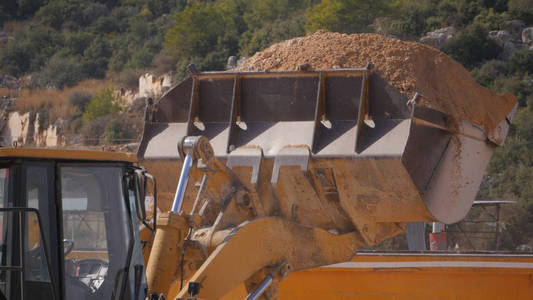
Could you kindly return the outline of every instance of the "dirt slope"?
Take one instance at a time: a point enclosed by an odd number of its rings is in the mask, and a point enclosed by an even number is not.
[[[312,35],[293,39],[276,44],[261,52],[257,53],[235,71],[272,71],[297,70],[300,65],[308,63],[313,70],[324,70],[336,67],[348,68],[363,67],[370,61],[375,64],[374,70],[410,98],[418,91],[424,96],[420,102],[449,114],[454,117],[470,121],[484,127],[487,133],[503,121],[516,103],[516,99],[512,94],[497,95],[476,83],[468,71],[457,62],[435,48],[417,43],[403,41],[374,34],[355,34],[351,35],[319,31]]]

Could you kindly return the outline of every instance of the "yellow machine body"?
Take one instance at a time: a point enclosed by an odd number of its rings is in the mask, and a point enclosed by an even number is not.
[[[147,264],[149,293],[184,298],[189,294],[188,283],[199,285],[198,297],[207,300],[218,299],[244,283],[253,300],[255,293],[266,299],[275,299],[282,292],[277,287],[290,273],[315,267],[349,261],[361,245],[373,245],[403,232],[407,223],[414,221],[453,223],[463,218],[471,206],[486,167],[495,148],[503,143],[514,112],[510,107],[503,115],[495,132],[418,103],[419,95],[409,99],[371,71],[371,63],[364,68],[323,71],[252,73],[213,72],[197,73],[176,86],[147,108],[144,132],[138,153],[141,164],[158,178],[159,208],[168,214],[161,215],[164,226],[157,230]]]

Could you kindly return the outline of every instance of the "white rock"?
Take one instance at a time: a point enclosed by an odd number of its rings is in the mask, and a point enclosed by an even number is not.
[[[529,27],[524,29],[523,29],[521,34],[522,40],[523,43],[528,45],[532,43],[533,41],[533,27]]]
[[[503,45],[507,42],[512,40],[512,36],[511,35],[508,31],[504,30],[499,30],[501,31],[490,31],[488,35],[489,38],[496,40],[502,45]]]
[[[235,56],[230,56],[227,61],[227,63],[226,70],[230,70],[235,68],[237,65],[237,57]]]
[[[237,66],[240,66],[244,64],[249,58],[250,57],[245,56],[240,58],[237,61]]]
[[[447,27],[435,30],[436,31],[429,32],[423,37],[418,40],[422,43],[427,44],[436,48],[441,48],[447,40],[452,39],[455,35],[456,30],[454,27],[450,26],[451,27]]]
[[[148,73],[146,73],[139,78],[139,90],[138,97],[149,97],[156,98],[161,95],[162,95],[164,91],[168,90],[171,86],[172,78],[171,74],[168,73],[158,77]]]

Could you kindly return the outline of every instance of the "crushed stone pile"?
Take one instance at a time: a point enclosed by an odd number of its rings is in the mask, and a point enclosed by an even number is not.
[[[498,95],[476,83],[467,70],[457,62],[437,49],[422,44],[404,41],[375,34],[345,34],[317,31],[316,33],[305,37],[296,38],[275,44],[249,58],[245,63],[234,70],[243,72],[250,71],[297,71],[300,65],[307,65],[314,70],[326,70],[336,68],[362,68],[369,62],[374,62],[373,71],[385,79],[402,93],[411,98],[418,92],[424,96],[418,102],[446,113],[455,118],[463,119],[482,126],[487,134],[504,120],[515,105],[517,100],[512,94]]]

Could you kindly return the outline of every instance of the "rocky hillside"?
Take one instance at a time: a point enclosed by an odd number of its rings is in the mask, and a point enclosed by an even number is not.
[[[4,77],[1,90],[4,94],[0,101],[0,146],[72,147],[76,148],[92,146],[99,148],[105,145],[110,145],[121,144],[120,149],[134,152],[142,130],[142,120],[144,112],[145,103],[148,98],[156,99],[173,85],[173,73],[157,76],[147,73],[138,78],[138,89],[119,88],[113,89],[103,81],[86,81],[74,87],[61,90],[49,89],[44,90],[36,89],[31,90],[23,81],[9,76]],[[120,123],[113,119],[117,117]]]

